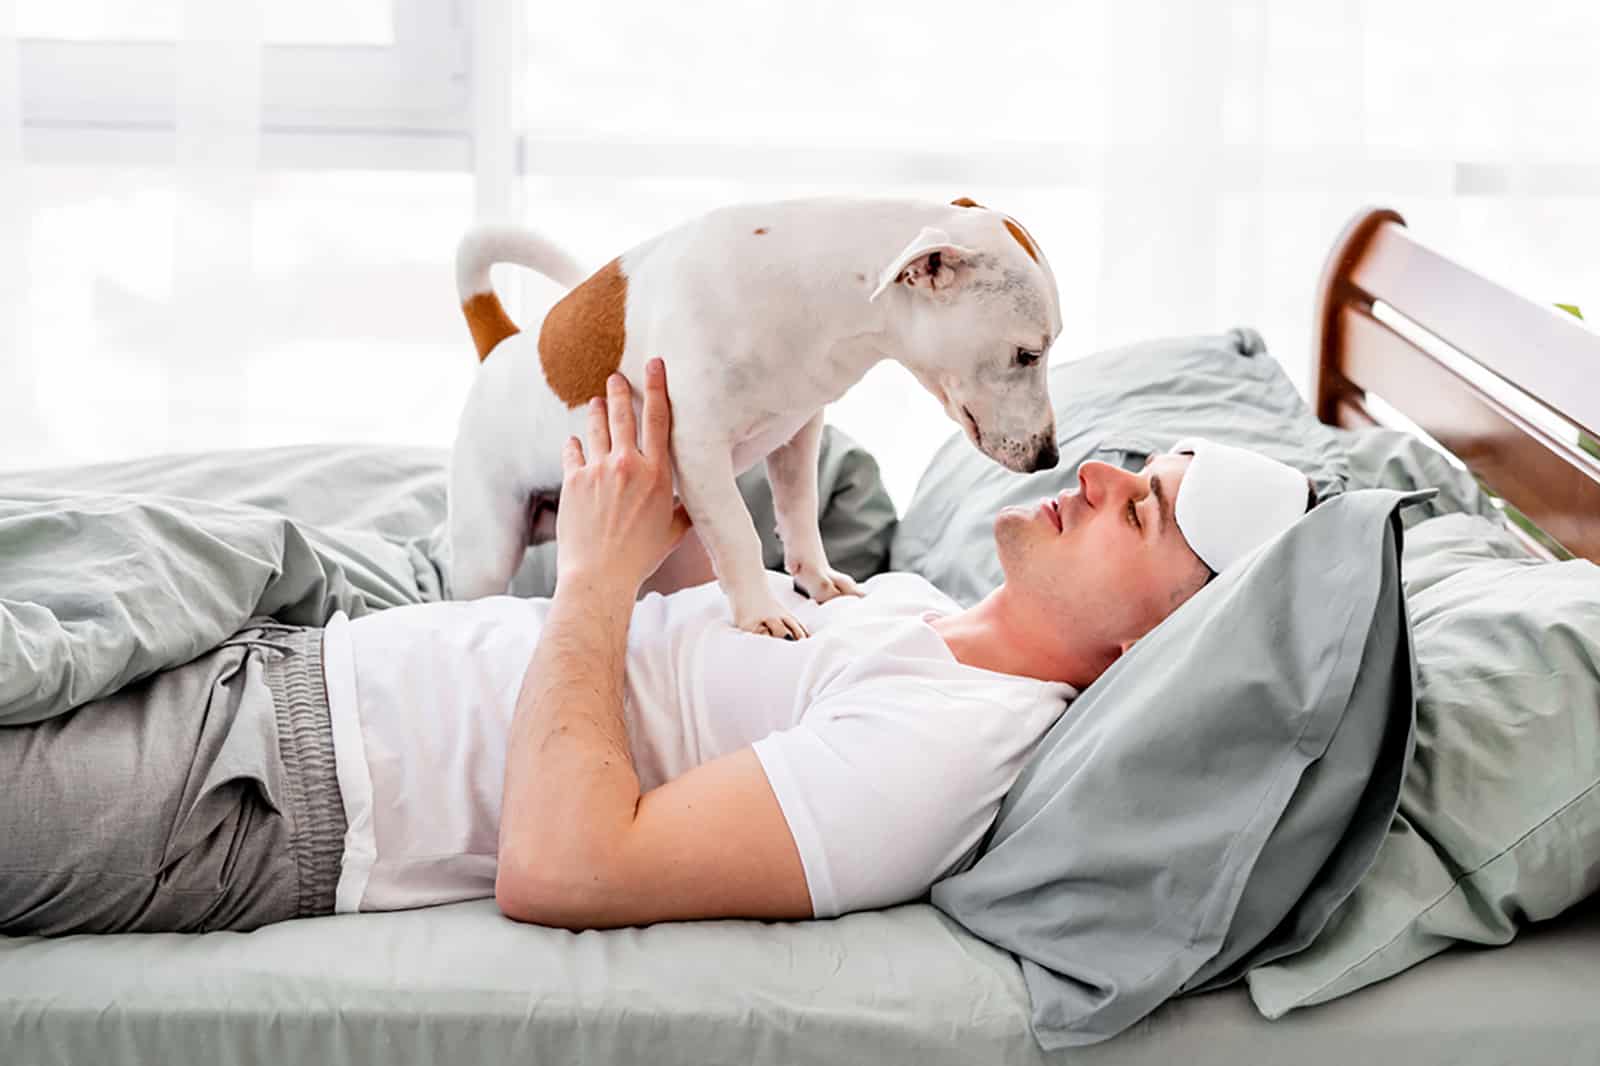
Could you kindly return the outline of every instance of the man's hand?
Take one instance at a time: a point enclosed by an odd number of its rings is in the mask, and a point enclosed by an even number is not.
[[[669,453],[671,419],[663,361],[656,357],[647,363],[642,443],[637,433],[630,386],[621,374],[613,373],[608,380],[606,397],[589,401],[588,453],[577,437],[569,437],[562,453],[563,481],[557,517],[557,586],[600,583],[621,586],[631,597],[690,529],[691,521],[681,504],[674,504],[672,468]]]

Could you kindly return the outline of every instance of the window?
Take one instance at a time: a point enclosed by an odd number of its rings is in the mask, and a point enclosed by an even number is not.
[[[381,165],[427,169],[466,167],[468,130],[467,33],[455,4],[429,0],[18,0],[17,24],[23,119],[29,158],[63,162],[168,163],[173,158],[170,137],[188,93],[210,105],[209,93],[223,96],[214,106],[226,114],[249,113],[262,131],[261,160],[265,166],[340,167],[375,158]],[[234,77],[240,68],[259,67],[259,77]],[[206,110],[190,107],[184,118],[206,120]]]
[[[1600,309],[1600,150],[1591,113],[1600,92],[1600,4],[1568,0],[1516,10],[1456,1],[1284,8],[1264,0],[1046,0],[927,0],[910,19],[897,7],[838,0],[785,4],[534,3],[518,0],[14,0],[20,108],[0,84],[0,165],[22,152],[20,195],[0,199],[0,228],[26,296],[0,310],[24,338],[14,377],[42,411],[78,410],[49,440],[0,418],[0,463],[89,461],[137,451],[352,439],[447,445],[474,368],[454,299],[451,256],[458,235],[475,216],[521,217],[596,266],[648,236],[723,202],[833,193],[975,198],[1019,216],[1049,254],[1062,292],[1065,329],[1052,360],[1151,336],[1255,326],[1301,388],[1308,386],[1311,305],[1322,255],[1356,206],[1379,201],[1401,209],[1429,243],[1534,299]],[[829,411],[831,420],[874,452],[903,507],[929,454],[955,428],[903,370],[883,365]],[[555,289],[508,266],[498,276],[514,319],[531,324]],[[173,341],[219,297],[226,358],[213,359]]]

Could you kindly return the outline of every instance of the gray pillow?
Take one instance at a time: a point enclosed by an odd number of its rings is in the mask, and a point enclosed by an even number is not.
[[[819,528],[829,564],[861,581],[887,569],[890,542],[897,520],[894,504],[882,481],[875,458],[848,435],[830,425],[825,425],[819,455]],[[775,509],[764,463],[758,463],[737,478],[737,484],[762,541],[763,565],[769,569],[783,571],[783,548],[776,532]],[[550,596],[554,591],[556,546],[552,543],[529,548],[510,590],[520,596]],[[436,557],[446,556],[447,546],[442,534],[436,546]]]
[[[930,900],[971,931],[1019,956],[1030,995],[1034,1036],[1045,1050],[1106,1040],[1140,1019],[1175,993],[1234,975],[1260,946],[1307,940],[1293,906],[1300,898],[1348,891],[1370,863],[1393,814],[1412,727],[1412,669],[1399,575],[1400,524],[1395,511],[1410,498],[1388,490],[1363,490],[1328,500],[1244,563],[1220,575],[1135,645],[1082,694],[1040,742],[1005,799],[976,863],[933,886]]]
[[[1494,945],[1508,943],[1524,923],[1553,917],[1600,888],[1600,568],[1586,561],[1542,562],[1529,558],[1497,523],[1479,516],[1457,515],[1430,519],[1408,532],[1404,566],[1418,662],[1417,745],[1396,816],[1373,867],[1307,950],[1253,971],[1247,977],[1255,1006],[1269,1018],[1344,995],[1400,972],[1458,942]]]
[[[1309,475],[1321,498],[1343,490],[1349,476],[1343,447],[1331,428],[1318,422],[1257,333],[1241,327],[1222,334],[1150,341],[1092,355],[1052,367],[1049,377],[1061,457],[1054,469],[1023,476],[1001,468],[974,450],[961,434],[949,439],[930,460],[891,544],[889,569],[916,571],[960,603],[970,606],[1000,584],[1002,577],[992,542],[992,522],[1000,507],[1026,502],[1076,484],[1076,468],[1084,460],[1096,459],[1131,468],[1185,436],[1199,436],[1251,448],[1289,463]]]

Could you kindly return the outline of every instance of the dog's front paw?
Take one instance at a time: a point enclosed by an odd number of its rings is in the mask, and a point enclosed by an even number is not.
[[[822,603],[841,595],[863,596],[863,592],[851,576],[825,565],[820,566],[799,563],[790,565],[789,571],[794,580],[794,588],[817,603]]]
[[[734,623],[737,628],[749,632],[790,640],[805,639],[809,634],[801,623],[782,609],[776,602],[768,600],[764,603],[753,604],[749,609],[735,609]]]

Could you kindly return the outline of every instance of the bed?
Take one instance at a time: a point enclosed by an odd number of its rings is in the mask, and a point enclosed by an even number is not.
[[[1044,1053],[1029,1032],[1029,994],[1017,961],[925,902],[814,923],[700,922],[581,934],[509,923],[489,899],[405,913],[317,918],[235,934],[0,939],[0,1064],[301,1062],[390,1064],[528,1061],[615,1063],[1062,1063],[1251,1062],[1571,1063],[1600,1061],[1600,1018],[1592,991],[1600,982],[1600,898],[1591,898],[1493,950],[1456,949],[1335,1001],[1265,1021],[1241,985],[1172,999],[1121,1035],[1093,1046]],[[1529,402],[1553,409],[1586,434],[1600,429],[1600,391],[1589,382],[1600,363],[1600,337],[1478,277],[1416,241],[1393,211],[1358,214],[1333,246],[1320,286],[1314,405],[1321,422],[1360,433],[1398,412],[1457,456],[1544,534],[1528,533],[1529,552],[1600,560],[1600,463],[1577,436],[1530,413]],[[333,603],[348,586],[399,602],[437,594],[424,523],[382,508],[363,519],[371,529],[390,523],[401,569],[412,565],[417,579],[404,587],[363,579],[362,561],[381,570],[378,548],[345,542],[344,570],[327,569],[319,598]],[[426,456],[393,477],[409,502],[438,489]],[[1464,377],[1448,349],[1468,353],[1491,372]],[[1486,376],[1520,385],[1525,396],[1508,403]],[[0,492],[26,493],[27,485],[0,478]],[[171,466],[165,489],[179,492],[182,472]],[[249,502],[266,508],[277,498],[264,488]],[[97,488],[94,475],[83,474],[75,488]]]

